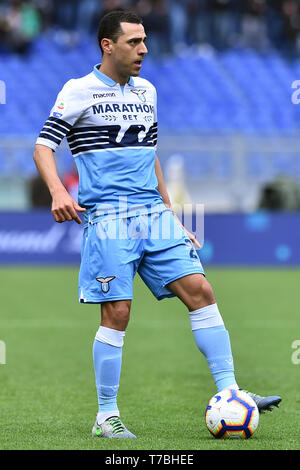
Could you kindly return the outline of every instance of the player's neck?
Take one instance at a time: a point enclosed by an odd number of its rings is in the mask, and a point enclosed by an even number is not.
[[[99,69],[101,72],[102,73],[110,78],[117,83],[119,83],[121,87],[127,84],[130,78],[129,76],[121,76],[115,70],[108,66],[110,65],[104,63],[102,63],[99,68]]]

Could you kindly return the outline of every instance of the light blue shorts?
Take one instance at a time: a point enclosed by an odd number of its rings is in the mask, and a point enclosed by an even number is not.
[[[79,301],[85,303],[100,303],[108,301],[133,299],[133,279],[137,272],[153,294],[159,300],[168,297],[174,297],[174,295],[166,286],[173,281],[189,274],[198,273],[204,274],[203,268],[191,241],[176,220],[170,210],[161,212],[120,219],[108,220],[103,218],[90,224],[85,228],[83,237],[79,278]]]

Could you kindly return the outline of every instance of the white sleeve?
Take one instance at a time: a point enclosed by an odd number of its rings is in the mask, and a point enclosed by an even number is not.
[[[51,110],[50,115],[43,127],[36,142],[37,144],[41,144],[49,147],[55,151],[63,139],[68,133],[80,117],[83,111],[83,107],[82,98],[78,89],[74,87],[76,81],[72,79],[66,83],[58,95],[55,104]]]

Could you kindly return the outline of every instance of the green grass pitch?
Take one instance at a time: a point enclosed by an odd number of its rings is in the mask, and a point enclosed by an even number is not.
[[[146,288],[140,279],[136,277],[130,324],[126,334],[123,355],[123,365],[118,403],[122,418],[128,428],[138,436],[138,440],[120,440],[92,439],[91,430],[97,409],[92,358],[92,345],[100,317],[98,305],[80,305],[77,300],[77,268],[2,268],[0,272],[1,295],[0,338],[6,345],[6,364],[0,364],[0,394],[1,410],[0,449],[136,449],[140,450],[255,449],[299,449],[300,389],[299,385],[300,366],[292,362],[292,341],[300,340],[299,295],[299,271],[256,269],[207,269],[207,276],[214,288],[219,307],[231,336],[237,378],[240,386],[260,394],[279,394],[284,398],[280,408],[261,416],[258,429],[251,439],[244,441],[216,440],[209,434],[204,422],[204,413],[208,400],[216,391],[204,359],[198,351],[191,332],[187,310],[177,298],[158,302]]]

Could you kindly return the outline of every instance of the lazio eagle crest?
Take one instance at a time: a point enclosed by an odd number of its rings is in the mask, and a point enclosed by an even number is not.
[[[111,276],[107,277],[104,277],[106,278],[100,277],[96,278],[97,281],[101,283],[101,288],[103,293],[107,293],[110,289],[110,284],[109,284],[114,278],[115,280],[115,276]]]

